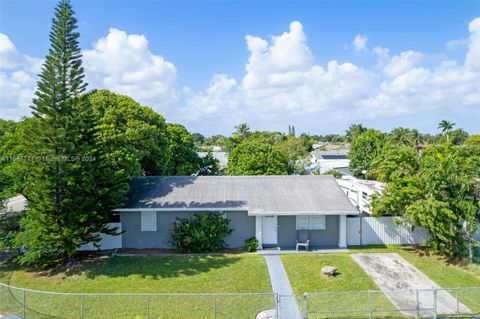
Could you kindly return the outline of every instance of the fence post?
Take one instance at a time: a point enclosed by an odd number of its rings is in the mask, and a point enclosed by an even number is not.
[[[303,295],[303,301],[304,319],[308,319],[308,311],[307,307],[308,305],[307,303],[308,295],[309,294],[305,293]]]
[[[459,289],[456,289],[456,293],[457,309],[457,314],[460,314],[460,310],[459,295],[458,297],[459,293]]]
[[[275,292],[276,308],[276,319],[279,319],[280,318],[279,311],[280,296],[278,292],[276,294]]]
[[[218,318],[217,317],[217,297],[215,293],[213,295],[214,308],[213,306],[214,310],[214,319]]]
[[[23,298],[22,304],[23,302],[22,315],[23,319],[26,319],[26,290],[24,289],[22,289],[23,293],[22,300]]]
[[[372,319],[372,312],[371,297],[371,292],[372,291],[368,290],[368,307],[369,315],[369,319]]]
[[[150,294],[147,294],[146,309],[146,318],[149,319],[150,317]]]
[[[437,289],[434,289],[433,292],[433,299],[434,297],[433,304],[433,319],[437,319]]]
[[[81,319],[84,319],[84,296],[82,293],[81,298]]]
[[[416,318],[419,318],[420,314],[420,310],[419,297],[419,291],[420,290],[416,289]]]

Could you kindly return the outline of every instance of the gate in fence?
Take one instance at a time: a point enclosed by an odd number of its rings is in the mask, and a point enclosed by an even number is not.
[[[478,318],[480,314],[480,287],[441,289],[427,289],[412,291],[395,291],[389,292],[369,291],[318,292],[299,295],[281,295],[270,293],[192,294],[86,294],[49,292],[18,288],[0,283],[0,315],[32,319],[55,318],[81,319],[92,318],[139,318],[226,319],[237,318],[255,319],[261,312],[265,319],[284,319],[349,318],[451,318],[455,317],[468,318]]]

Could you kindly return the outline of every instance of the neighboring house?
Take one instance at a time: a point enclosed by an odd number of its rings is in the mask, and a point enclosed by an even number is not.
[[[329,151],[325,151],[315,150],[310,153],[310,159],[311,165],[305,170],[310,173],[317,171],[322,175],[330,170],[335,169],[341,172],[342,174],[351,175],[351,173],[348,168],[350,162],[347,156],[348,152],[347,150]]]
[[[343,176],[342,179],[337,179],[338,184],[339,184],[354,206],[358,208],[361,213],[366,216],[370,215],[372,213],[371,204],[371,196],[375,193],[381,192],[387,184],[378,181],[370,180],[364,180],[358,179],[352,176]]]
[[[319,149],[323,147],[325,147],[331,143],[328,142],[320,142],[316,143],[312,145],[312,149],[315,150]]]
[[[2,209],[0,209],[0,216],[3,215],[17,214],[20,213],[25,210],[27,205],[27,201],[25,197],[23,195],[19,195],[10,198],[6,200],[4,204]]]
[[[219,165],[221,169],[225,168],[227,166],[228,160],[228,154],[220,149],[220,151],[215,149],[211,152],[213,157],[219,161]],[[197,155],[202,158],[207,156],[208,152],[197,152]]]
[[[228,247],[242,247],[248,238],[256,237],[263,247],[295,248],[299,230],[307,230],[311,247],[346,247],[346,215],[358,215],[358,211],[350,202],[332,176],[289,176],[155,176],[134,178],[131,183],[126,205],[118,210],[122,227],[122,248],[170,248],[169,239],[169,231],[176,218],[184,218],[195,212],[220,211],[231,221],[230,225],[233,231],[226,239]]]

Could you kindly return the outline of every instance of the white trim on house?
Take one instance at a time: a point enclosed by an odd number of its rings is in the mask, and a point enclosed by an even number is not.
[[[299,211],[289,212],[274,212],[252,211],[248,211],[248,215],[251,216],[269,216],[273,215],[282,216],[292,216],[313,215],[324,215],[328,216],[333,215],[357,215],[360,213],[357,211],[305,211],[297,212]]]
[[[218,207],[216,208],[118,208],[113,210],[113,211],[120,212],[129,212],[150,211],[160,212],[162,211],[175,212],[177,211],[182,212],[186,211],[191,212],[214,211],[246,211],[249,209],[245,208],[232,208]]]
[[[339,218],[339,240],[338,244],[339,248],[346,248],[347,246],[347,216],[345,215],[340,215]]]
[[[357,211],[308,211],[278,212],[254,211],[250,211],[245,207],[236,208],[220,207],[215,208],[210,208],[121,208],[115,209],[112,211],[121,212],[128,212],[151,211],[156,211],[160,212],[164,211],[173,212],[179,211],[183,212],[185,211],[192,212],[215,211],[247,211],[249,216],[270,216],[274,215],[281,216],[313,215],[357,215],[360,213]]]

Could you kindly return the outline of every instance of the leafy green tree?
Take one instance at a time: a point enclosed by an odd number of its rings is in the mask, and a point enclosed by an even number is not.
[[[388,182],[411,176],[418,170],[418,162],[417,155],[413,148],[405,146],[394,148],[386,148],[384,152],[381,153],[372,161],[370,175],[376,179],[381,181]]]
[[[357,136],[351,143],[350,150],[348,156],[350,160],[350,169],[355,176],[362,179],[365,175],[361,172],[365,170],[368,173],[371,168],[371,165],[374,159],[381,154],[385,143],[385,138],[381,132],[373,129],[367,129],[365,132]]]
[[[464,143],[466,145],[480,145],[480,134],[476,134],[478,135],[472,135],[467,138]]]
[[[105,158],[115,170],[124,172],[129,180],[132,176],[152,175],[167,175],[172,169],[167,165],[171,155],[168,144],[167,127],[164,118],[149,107],[143,106],[128,96],[121,95],[105,90],[98,90],[88,96],[89,101],[97,119],[96,124],[97,131],[95,137],[97,145],[106,154]]]
[[[260,136],[252,136],[239,144],[229,155],[227,169],[227,175],[286,175],[292,172],[292,169],[287,156],[279,150],[273,139]]]
[[[452,143],[455,145],[463,145],[466,140],[468,139],[469,135],[464,129],[460,128],[457,129],[450,132]]]
[[[198,133],[192,133],[192,138],[194,142],[197,147],[202,146],[205,142],[205,138],[202,134]]]
[[[197,173],[202,167],[202,161],[197,154],[193,139],[185,127],[179,124],[168,124],[167,127],[169,148],[171,156],[169,162],[169,175],[191,175]]]
[[[446,120],[442,120],[438,125],[438,129],[441,129],[442,133],[446,138],[447,143],[449,140],[449,136],[451,131],[455,125],[455,123],[450,122]]]
[[[201,165],[199,170],[196,175],[208,175],[210,176],[223,175],[223,171],[221,170],[219,161],[213,157],[213,156],[212,152],[208,152],[206,156],[202,158],[201,159]]]
[[[355,138],[356,137],[363,133],[367,130],[361,123],[357,123],[359,124],[351,124],[349,128],[346,131],[346,136],[345,134],[346,139],[348,142],[352,142]]]
[[[479,203],[474,199],[475,179],[480,173],[480,148],[456,148],[450,145],[439,145],[426,148],[419,157],[419,169],[410,175],[391,180],[382,195],[374,197],[372,203],[374,215],[401,215],[412,221],[417,226],[422,226],[428,229],[432,237],[431,245],[437,250],[450,256],[466,254],[467,241],[478,227],[480,216],[478,215]]]
[[[281,141],[282,142],[277,142],[277,147],[282,153],[286,155],[292,165],[295,161],[303,159],[308,156],[308,146],[306,146],[304,141],[299,138],[292,136],[294,135],[289,135],[286,139]]]
[[[56,8],[50,35],[51,46],[44,62],[33,102],[33,113],[36,119],[26,142],[33,159],[27,163],[29,174],[24,190],[24,194],[28,200],[29,210],[21,222],[23,230],[15,239],[16,245],[23,246],[28,250],[19,259],[20,263],[37,264],[48,264],[60,260],[72,260],[78,248],[82,243],[99,240],[97,233],[116,233],[116,229],[109,228],[106,223],[110,213],[98,198],[98,164],[95,157],[94,132],[95,121],[84,92],[86,86],[78,41],[77,23],[70,1],[61,0]]]

